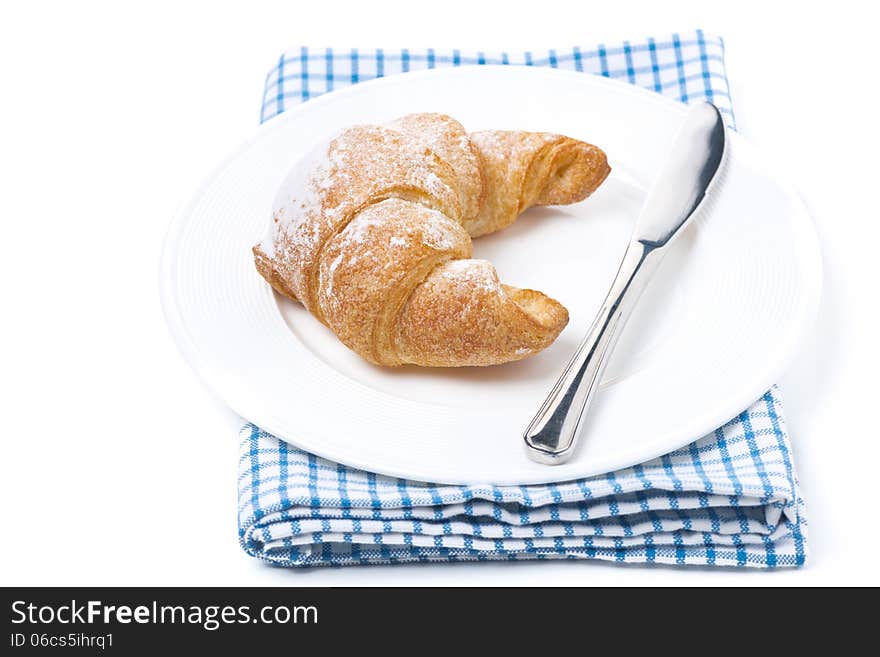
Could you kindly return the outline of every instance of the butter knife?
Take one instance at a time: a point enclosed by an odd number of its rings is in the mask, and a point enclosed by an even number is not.
[[[702,102],[691,106],[673,143],[668,161],[650,188],[617,274],[593,324],[524,434],[527,453],[533,460],[548,464],[560,464],[569,459],[574,452],[582,422],[599,386],[603,373],[620,334],[644,289],[676,236],[682,233],[712,190],[723,160],[726,141],[724,124],[718,109],[710,103]]]

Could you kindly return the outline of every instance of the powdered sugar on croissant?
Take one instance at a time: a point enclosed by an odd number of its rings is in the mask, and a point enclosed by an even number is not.
[[[354,126],[319,148],[305,169],[294,171],[288,179],[267,240],[253,248],[257,269],[278,292],[297,300],[335,332],[342,342],[366,359],[380,365],[466,366],[495,364],[524,358],[547,347],[566,325],[569,315],[562,305],[541,293],[501,284],[491,263],[471,259],[471,238],[503,228],[530,206],[578,202],[594,191],[610,172],[604,153],[595,146],[558,135],[525,132],[489,131],[468,134],[456,120],[440,114],[413,114],[383,126]]]

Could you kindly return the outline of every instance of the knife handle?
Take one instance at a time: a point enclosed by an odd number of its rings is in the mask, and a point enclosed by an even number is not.
[[[631,242],[627,248],[614,281],[591,327],[542,406],[526,430],[524,437],[529,457],[536,461],[552,465],[563,463],[572,455],[582,420],[599,387],[605,368],[619,336],[648,281],[659,263],[661,251],[651,244]]]

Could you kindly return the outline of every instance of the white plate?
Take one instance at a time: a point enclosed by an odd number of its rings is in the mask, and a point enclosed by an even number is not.
[[[448,483],[526,484],[584,477],[631,465],[670,451],[716,429],[765,392],[785,368],[817,306],[821,283],[819,248],[812,224],[799,198],[739,135],[731,134],[729,167],[716,205],[675,244],[624,332],[586,425],[579,450],[569,463],[553,467],[530,462],[524,452],[521,434],[590,323],[614,275],[648,184],[660,166],[684,112],[684,106],[633,86],[590,75],[542,68],[480,66],[417,72],[359,84],[303,104],[266,123],[209,178],[172,223],[160,269],[163,303],[171,329],[182,351],[204,382],[239,414],[297,446],[347,465],[412,479]],[[447,112],[471,130],[495,128],[553,131],[595,143],[607,151],[614,173],[593,197],[573,207],[529,210],[513,227],[474,242],[475,257],[490,258],[506,283],[541,289],[569,308],[572,321],[553,346],[527,361],[486,368],[446,369],[381,369],[363,362],[298,305],[276,297],[254,269],[250,248],[265,233],[277,188],[292,166],[319,140],[350,124],[386,121],[416,110]]]

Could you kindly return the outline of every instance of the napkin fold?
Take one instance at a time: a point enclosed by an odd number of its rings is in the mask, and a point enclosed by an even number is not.
[[[773,388],[730,422],[684,448],[636,466],[586,479],[553,484],[518,486],[471,485],[453,486],[410,481],[358,470],[306,453],[248,423],[241,431],[238,521],[241,545],[247,553],[275,565],[293,567],[416,562],[595,558],[621,562],[770,568],[803,565],[806,553],[806,522],[778,388]],[[452,50],[346,50],[298,48],[284,53],[267,77],[261,113],[261,122],[322,93],[374,78],[410,70],[470,64],[547,66],[598,74],[637,84],[682,101],[710,99],[734,128],[734,118],[725,71],[723,41],[699,31],[659,39],[517,53],[495,53]]]

